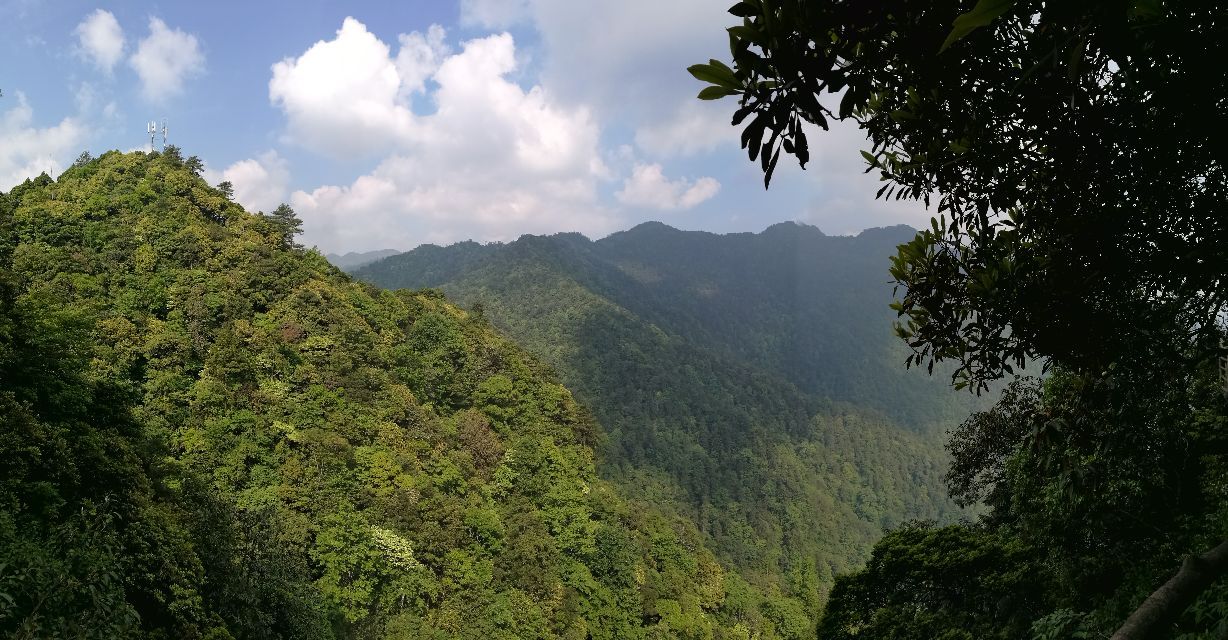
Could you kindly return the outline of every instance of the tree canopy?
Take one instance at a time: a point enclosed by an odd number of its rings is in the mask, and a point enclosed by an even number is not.
[[[891,637],[895,615],[928,615],[920,624],[958,636],[968,614],[996,629],[1023,628],[1003,616],[1023,611],[1036,637],[1080,637],[1117,630],[1116,639],[1222,632],[1225,609],[1224,484],[1224,392],[1213,362],[1224,351],[1222,321],[1228,302],[1227,130],[1228,78],[1204,71],[1205,60],[1222,58],[1228,45],[1228,19],[1212,3],[1144,0],[1068,4],[1025,0],[840,2],[744,0],[729,9],[742,23],[729,29],[732,66],[714,59],[689,70],[708,84],[699,98],[739,97],[733,120],[751,159],[760,161],[768,185],[782,151],[807,164],[811,133],[840,119],[855,122],[870,140],[863,157],[884,182],[878,197],[916,200],[936,209],[930,226],[900,248],[889,268],[899,287],[897,332],[912,348],[909,365],[956,361],[954,384],[980,391],[1029,362],[1040,360],[1053,373],[1043,386],[1016,386],[993,411],[975,417],[954,433],[951,490],[961,500],[985,499],[989,508],[972,543],[956,534],[903,533],[886,539],[878,550],[891,558],[837,584],[825,628],[841,637]],[[1027,566],[1045,597],[995,610],[955,605],[939,584],[924,585],[916,571],[980,549],[1017,549],[1000,573]]]
[[[884,180],[881,197],[912,198],[936,205],[937,221],[902,248],[891,271],[904,288],[901,333],[917,351],[913,363],[955,359],[960,382],[979,387],[1036,357],[1088,371],[1122,359],[1185,359],[1216,350],[1215,319],[1228,302],[1228,232],[1225,128],[1220,124],[1228,109],[1228,77],[1204,71],[1204,60],[1220,59],[1228,48],[1228,21],[1213,3],[1137,0],[1084,3],[983,0],[970,7],[959,1],[893,0],[878,3],[746,0],[731,7],[743,23],[729,29],[733,68],[714,60],[690,71],[712,84],[700,97],[739,96],[733,124],[743,126],[742,142],[752,159],[760,158],[768,181],[782,151],[806,165],[809,129],[845,119],[856,122],[871,140],[866,161]]]
[[[267,215],[251,215],[197,175],[198,162],[165,153],[110,153],[75,164],[56,180],[44,175],[0,195],[0,525],[0,636],[23,638],[607,638],[790,638],[798,626],[790,608],[774,618],[750,618],[746,584],[724,571],[692,523],[627,499],[596,475],[593,447],[602,429],[542,363],[497,334],[485,320],[450,304],[436,291],[387,292],[354,281],[293,241],[299,222],[287,206]]]
[[[870,230],[855,237],[829,236],[810,226],[783,222],[758,233],[717,234],[679,230],[653,221],[593,242],[575,233],[522,237],[514,242],[421,247],[352,271],[356,277],[388,288],[438,287],[459,304],[480,306],[492,323],[549,363],[606,428],[599,470],[629,494],[695,521],[721,563],[767,595],[750,599],[748,614],[765,616],[803,610],[810,634],[835,575],[860,567],[884,529],[915,518],[953,522],[961,513],[943,493],[941,437],[946,425],[989,403],[948,388],[943,381],[897,366],[907,349],[891,335],[890,289],[881,268],[896,246],[916,233],[905,226]]]

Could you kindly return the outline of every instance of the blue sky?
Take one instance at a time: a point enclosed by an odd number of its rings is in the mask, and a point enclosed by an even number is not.
[[[844,127],[812,139],[815,158],[806,171],[782,163],[770,191],[763,191],[760,171],[737,146],[737,130],[728,125],[733,100],[704,103],[693,98],[701,86],[684,71],[689,64],[728,55],[724,28],[734,23],[721,0],[572,0],[401,0],[397,2],[135,2],[103,4],[42,0],[0,1],[0,158],[0,191],[44,169],[55,174],[84,151],[144,149],[148,120],[167,118],[171,142],[206,161],[210,181],[231,180],[240,203],[259,211],[288,201],[305,221],[305,242],[333,252],[384,248],[407,249],[426,242],[511,240],[523,233],[579,231],[596,238],[647,220],[660,220],[679,228],[751,232],[783,220],[802,220],[837,235],[895,223],[921,224],[928,216],[918,204],[874,201],[877,177],[866,174],[858,150],[867,146],[856,129]]]

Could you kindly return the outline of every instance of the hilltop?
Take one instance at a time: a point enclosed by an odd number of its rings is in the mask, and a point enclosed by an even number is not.
[[[484,320],[429,291],[385,291],[353,280],[295,241],[296,220],[287,208],[269,216],[249,213],[199,178],[200,162],[169,147],[165,153],[108,153],[95,160],[84,158],[54,181],[44,175],[0,196],[0,407],[7,427],[0,442],[0,632],[34,637],[243,638],[487,638],[796,637],[795,605],[779,594],[761,593],[721,567],[691,524],[624,496],[596,474],[593,448],[603,429],[544,364],[503,337]]]

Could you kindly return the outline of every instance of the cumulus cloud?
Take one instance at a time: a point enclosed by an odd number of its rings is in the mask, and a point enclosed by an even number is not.
[[[205,57],[195,36],[178,29],[169,28],[160,18],[150,17],[149,22],[149,34],[138,43],[137,50],[129,59],[129,64],[136,72],[141,82],[143,97],[154,102],[160,102],[182,93],[186,79],[205,71]]]
[[[720,182],[710,177],[702,177],[692,182],[682,179],[671,181],[664,176],[662,167],[658,164],[638,164],[633,168],[631,176],[625,180],[622,190],[616,193],[618,200],[627,205],[665,210],[688,209],[715,196],[720,188]]]
[[[43,128],[34,127],[34,113],[23,93],[16,92],[17,105],[0,115],[0,190],[7,190],[20,183],[45,171],[53,175],[58,174],[63,167],[60,160],[77,155],[88,133],[80,122],[73,118],[65,118],[55,126]]]
[[[390,57],[390,49],[357,20],[347,17],[333,40],[317,42],[298,58],[288,58],[273,65],[269,90],[271,102],[284,111],[288,119],[288,133],[290,140],[316,151],[340,157],[380,151],[407,139],[414,115],[403,99],[405,95],[397,62]],[[404,65],[407,70],[416,66],[416,54],[408,53]]]
[[[253,159],[246,159],[236,162],[220,172],[206,169],[203,176],[210,184],[217,184],[223,181],[229,181],[233,184],[235,200],[250,211],[272,212],[278,205],[288,200],[287,193],[290,180],[290,175],[286,161],[275,151],[270,150]]]
[[[123,31],[113,14],[103,9],[97,9],[86,17],[75,29],[78,42],[78,52],[89,60],[100,69],[108,73],[112,71],[116,63],[122,58],[125,41]]]
[[[344,186],[329,185],[293,194],[291,203],[305,221],[306,239],[338,252],[395,246],[406,249],[424,242],[444,242],[473,238],[484,240],[512,239],[519,234],[574,230],[597,234],[614,229],[613,215],[599,204],[596,187],[611,175],[601,158],[598,128],[587,108],[561,108],[541,86],[525,89],[505,77],[517,68],[513,36],[504,33],[467,41],[451,56],[444,51],[442,30],[400,38],[402,48],[417,51],[394,59],[391,50],[356,20],[348,18],[333,41],[317,43],[301,56],[275,65],[270,97],[286,112],[290,137],[315,149],[339,155],[387,150],[389,154],[373,171]],[[415,90],[428,79],[422,70],[432,68],[434,112],[426,116],[412,113],[405,87]]]
[[[689,155],[710,151],[720,145],[737,141],[737,134],[728,124],[727,104],[697,104],[695,96],[702,86],[685,71],[689,65],[728,54],[726,28],[737,21],[719,5],[707,0],[621,0],[617,2],[576,2],[572,0],[462,0],[461,24],[489,28],[502,28],[522,22],[530,22],[540,34],[544,48],[542,80],[564,102],[594,105],[602,122],[635,131],[636,147],[654,157]]]
[[[739,129],[728,124],[734,108],[732,99],[700,103],[695,96],[703,85],[685,72],[687,66],[713,58],[729,58],[726,29],[739,21],[725,11],[726,4],[705,0],[622,0],[618,2],[576,2],[572,0],[528,0],[530,20],[541,35],[544,48],[541,82],[561,101],[594,104],[595,114],[607,127],[634,131],[635,155],[657,161],[680,156],[704,156],[737,167],[736,172],[721,174],[726,192],[746,207],[778,211],[784,216],[799,216],[835,233],[855,232],[867,226],[901,222],[922,223],[927,215],[916,202],[874,200],[879,185],[876,174],[865,175],[858,150],[870,147],[864,135],[852,124],[837,124],[830,133],[820,131],[810,137],[812,160],[808,171],[800,172],[783,157],[770,193],[762,192],[762,175],[738,148]]]
[[[532,17],[546,48],[542,81],[560,94],[561,98],[605,106],[599,114],[603,119],[619,119],[621,125],[637,129],[648,127],[666,128],[681,117],[692,119],[703,110],[694,109],[695,95],[702,86],[686,72],[686,67],[710,58],[728,56],[728,38],[725,29],[737,21],[724,10],[725,4],[704,0],[622,0],[618,2],[576,2],[572,0],[532,0]],[[709,116],[718,110],[718,105],[709,105],[706,112]]]
[[[445,43],[446,32],[440,25],[431,25],[425,34],[415,32],[398,36],[401,47],[396,58],[395,64],[400,80],[401,98],[408,94],[425,91],[425,83],[435,72],[449,51]]]

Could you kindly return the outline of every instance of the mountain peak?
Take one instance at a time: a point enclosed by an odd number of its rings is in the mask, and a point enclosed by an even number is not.
[[[659,221],[645,221],[622,233],[635,233],[658,232],[675,232],[679,231],[678,229]]]
[[[820,237],[827,236],[818,227],[798,221],[785,221],[771,225],[765,229],[760,235],[781,235],[785,234],[794,235],[804,235]]]
[[[887,238],[901,243],[906,242],[916,235],[917,229],[905,224],[898,224],[889,226],[868,228],[860,232],[856,237],[865,239],[878,238]]]

